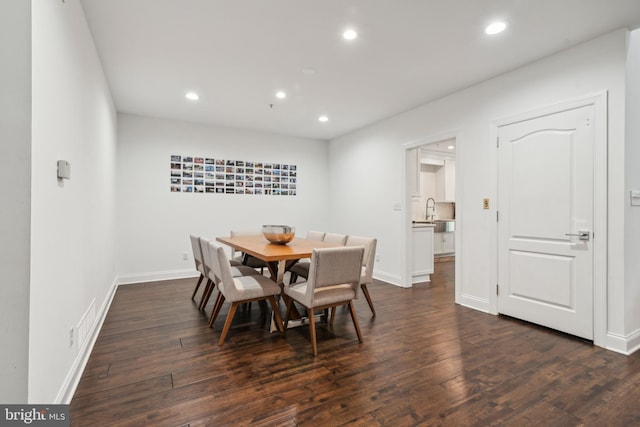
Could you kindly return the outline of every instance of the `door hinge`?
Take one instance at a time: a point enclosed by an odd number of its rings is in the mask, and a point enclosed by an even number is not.
[[[496,222],[499,222],[499,211],[496,211]]]
[[[499,137],[496,137],[496,147],[499,148]]]
[[[499,284],[496,284],[496,295],[499,295]]]

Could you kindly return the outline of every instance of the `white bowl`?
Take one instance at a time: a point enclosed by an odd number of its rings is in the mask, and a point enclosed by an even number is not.
[[[279,244],[283,245],[288,243],[294,238],[295,234],[295,227],[291,227],[286,225],[263,225],[262,230],[264,237],[270,242],[274,244]]]

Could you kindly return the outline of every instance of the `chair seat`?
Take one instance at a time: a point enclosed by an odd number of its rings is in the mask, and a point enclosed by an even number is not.
[[[242,293],[242,296],[237,299],[231,294],[227,293],[226,300],[230,302],[234,302],[238,300],[246,300],[259,298],[272,295],[276,295],[280,293],[280,288],[273,280],[261,275],[252,275],[248,276],[234,277],[235,288]],[[218,286],[224,287],[224,283]]]
[[[301,260],[289,268],[290,273],[295,273],[295,274],[301,277],[308,278],[310,266],[310,262],[307,260]]]
[[[320,288],[315,290],[313,301],[314,301],[314,306],[323,306],[349,300],[355,298],[356,292],[351,285],[347,284],[343,285],[337,285]],[[298,301],[304,300],[307,289],[308,282],[302,282],[296,284],[284,287],[285,294]]]
[[[248,266],[240,265],[231,265],[231,271],[233,276],[236,277],[241,276],[245,276],[262,275],[257,271],[253,268]]]

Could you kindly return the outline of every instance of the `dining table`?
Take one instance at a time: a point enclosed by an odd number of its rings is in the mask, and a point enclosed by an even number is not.
[[[285,244],[277,244],[269,242],[263,235],[252,235],[250,236],[216,237],[217,241],[245,254],[247,254],[259,259],[265,261],[270,274],[270,278],[281,286],[285,286],[284,281],[284,275],[287,269],[301,259],[307,258],[311,258],[314,249],[319,248],[323,248],[338,247],[343,245],[315,240],[295,237],[289,242]],[[305,323],[306,319],[302,317],[295,308],[292,311],[292,319],[289,323],[288,328],[299,326]],[[271,331],[275,331],[275,323],[272,315]],[[283,301],[287,303],[287,296],[282,292]]]

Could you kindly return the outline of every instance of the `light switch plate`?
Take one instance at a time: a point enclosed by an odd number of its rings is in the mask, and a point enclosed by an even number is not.
[[[60,179],[70,179],[70,164],[68,161],[64,160],[58,160],[57,163],[57,177]]]
[[[631,206],[640,206],[640,191],[635,190],[631,190],[630,193],[630,198]]]

